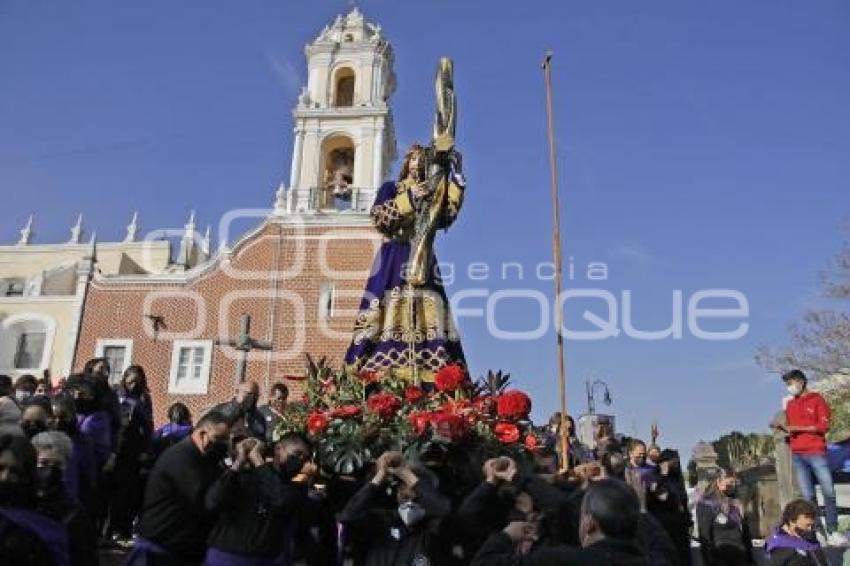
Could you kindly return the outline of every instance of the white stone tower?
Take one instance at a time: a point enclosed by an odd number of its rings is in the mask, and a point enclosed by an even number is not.
[[[294,122],[294,143],[289,185],[284,202],[278,200],[277,211],[286,214],[319,213],[366,214],[371,205],[378,187],[387,177],[389,166],[397,156],[395,135],[389,100],[395,89],[392,47],[382,35],[381,27],[368,22],[356,7],[345,16],[339,15],[331,25],[325,27],[314,41],[305,46],[308,76],[293,112]]]

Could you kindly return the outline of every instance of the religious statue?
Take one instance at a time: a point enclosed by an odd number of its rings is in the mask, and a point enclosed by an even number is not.
[[[439,369],[450,363],[465,365],[460,339],[452,319],[433,249],[436,231],[450,227],[459,213],[466,185],[462,172],[462,159],[454,144],[457,105],[453,84],[453,68],[451,60],[443,58],[438,66],[435,84],[437,105],[432,143],[428,146],[413,144],[404,156],[398,181],[385,182],[380,188],[370,212],[373,224],[385,237],[372,269],[354,326],[353,338],[345,357],[346,366],[353,371],[391,372],[414,383],[431,382]]]

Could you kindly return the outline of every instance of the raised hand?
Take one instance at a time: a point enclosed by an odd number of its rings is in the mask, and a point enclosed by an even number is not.
[[[235,453],[236,451],[236,456],[231,467],[234,470],[240,470],[248,461],[250,452],[252,451],[258,441],[253,438],[245,438],[236,445]]]
[[[495,469],[494,475],[497,480],[511,483],[517,472],[516,462],[512,459],[508,457],[499,457],[494,465]]]
[[[382,484],[389,476],[393,471],[404,463],[403,455],[399,452],[393,451],[387,451],[380,456],[376,462],[376,474],[371,482],[377,485]]]
[[[256,467],[262,466],[265,462],[265,458],[264,454],[265,448],[265,444],[259,441],[255,441],[248,454],[248,458],[251,463]]]

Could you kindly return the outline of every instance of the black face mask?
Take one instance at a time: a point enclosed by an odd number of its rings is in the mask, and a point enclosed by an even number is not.
[[[21,424],[21,428],[28,439],[32,440],[34,436],[42,432],[46,432],[48,429],[47,424],[40,421],[23,421]]]
[[[812,542],[816,542],[816,536],[814,530],[807,530],[796,527],[795,526],[794,530],[797,535],[805,540]]]
[[[209,445],[203,455],[210,460],[216,462],[223,460],[228,453],[229,449],[228,443],[223,441],[214,441]]]
[[[30,507],[33,502],[33,494],[30,486],[19,482],[0,482],[0,506],[19,507]]]
[[[724,493],[727,497],[731,498],[735,498],[737,495],[737,488],[732,488],[725,490]]]
[[[280,464],[280,472],[283,477],[289,480],[299,473],[305,461],[298,455],[290,455]]]
[[[52,465],[40,466],[36,469],[36,489],[37,497],[41,499],[54,499],[61,495],[64,489],[63,478],[63,472],[60,467]]]

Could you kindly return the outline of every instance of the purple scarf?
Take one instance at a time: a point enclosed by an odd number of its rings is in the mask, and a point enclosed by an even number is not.
[[[781,548],[788,548],[808,552],[818,551],[821,547],[817,542],[811,542],[800,537],[790,535],[784,531],[781,527],[776,527],[767,540],[765,549],[768,556],[775,550]]]

